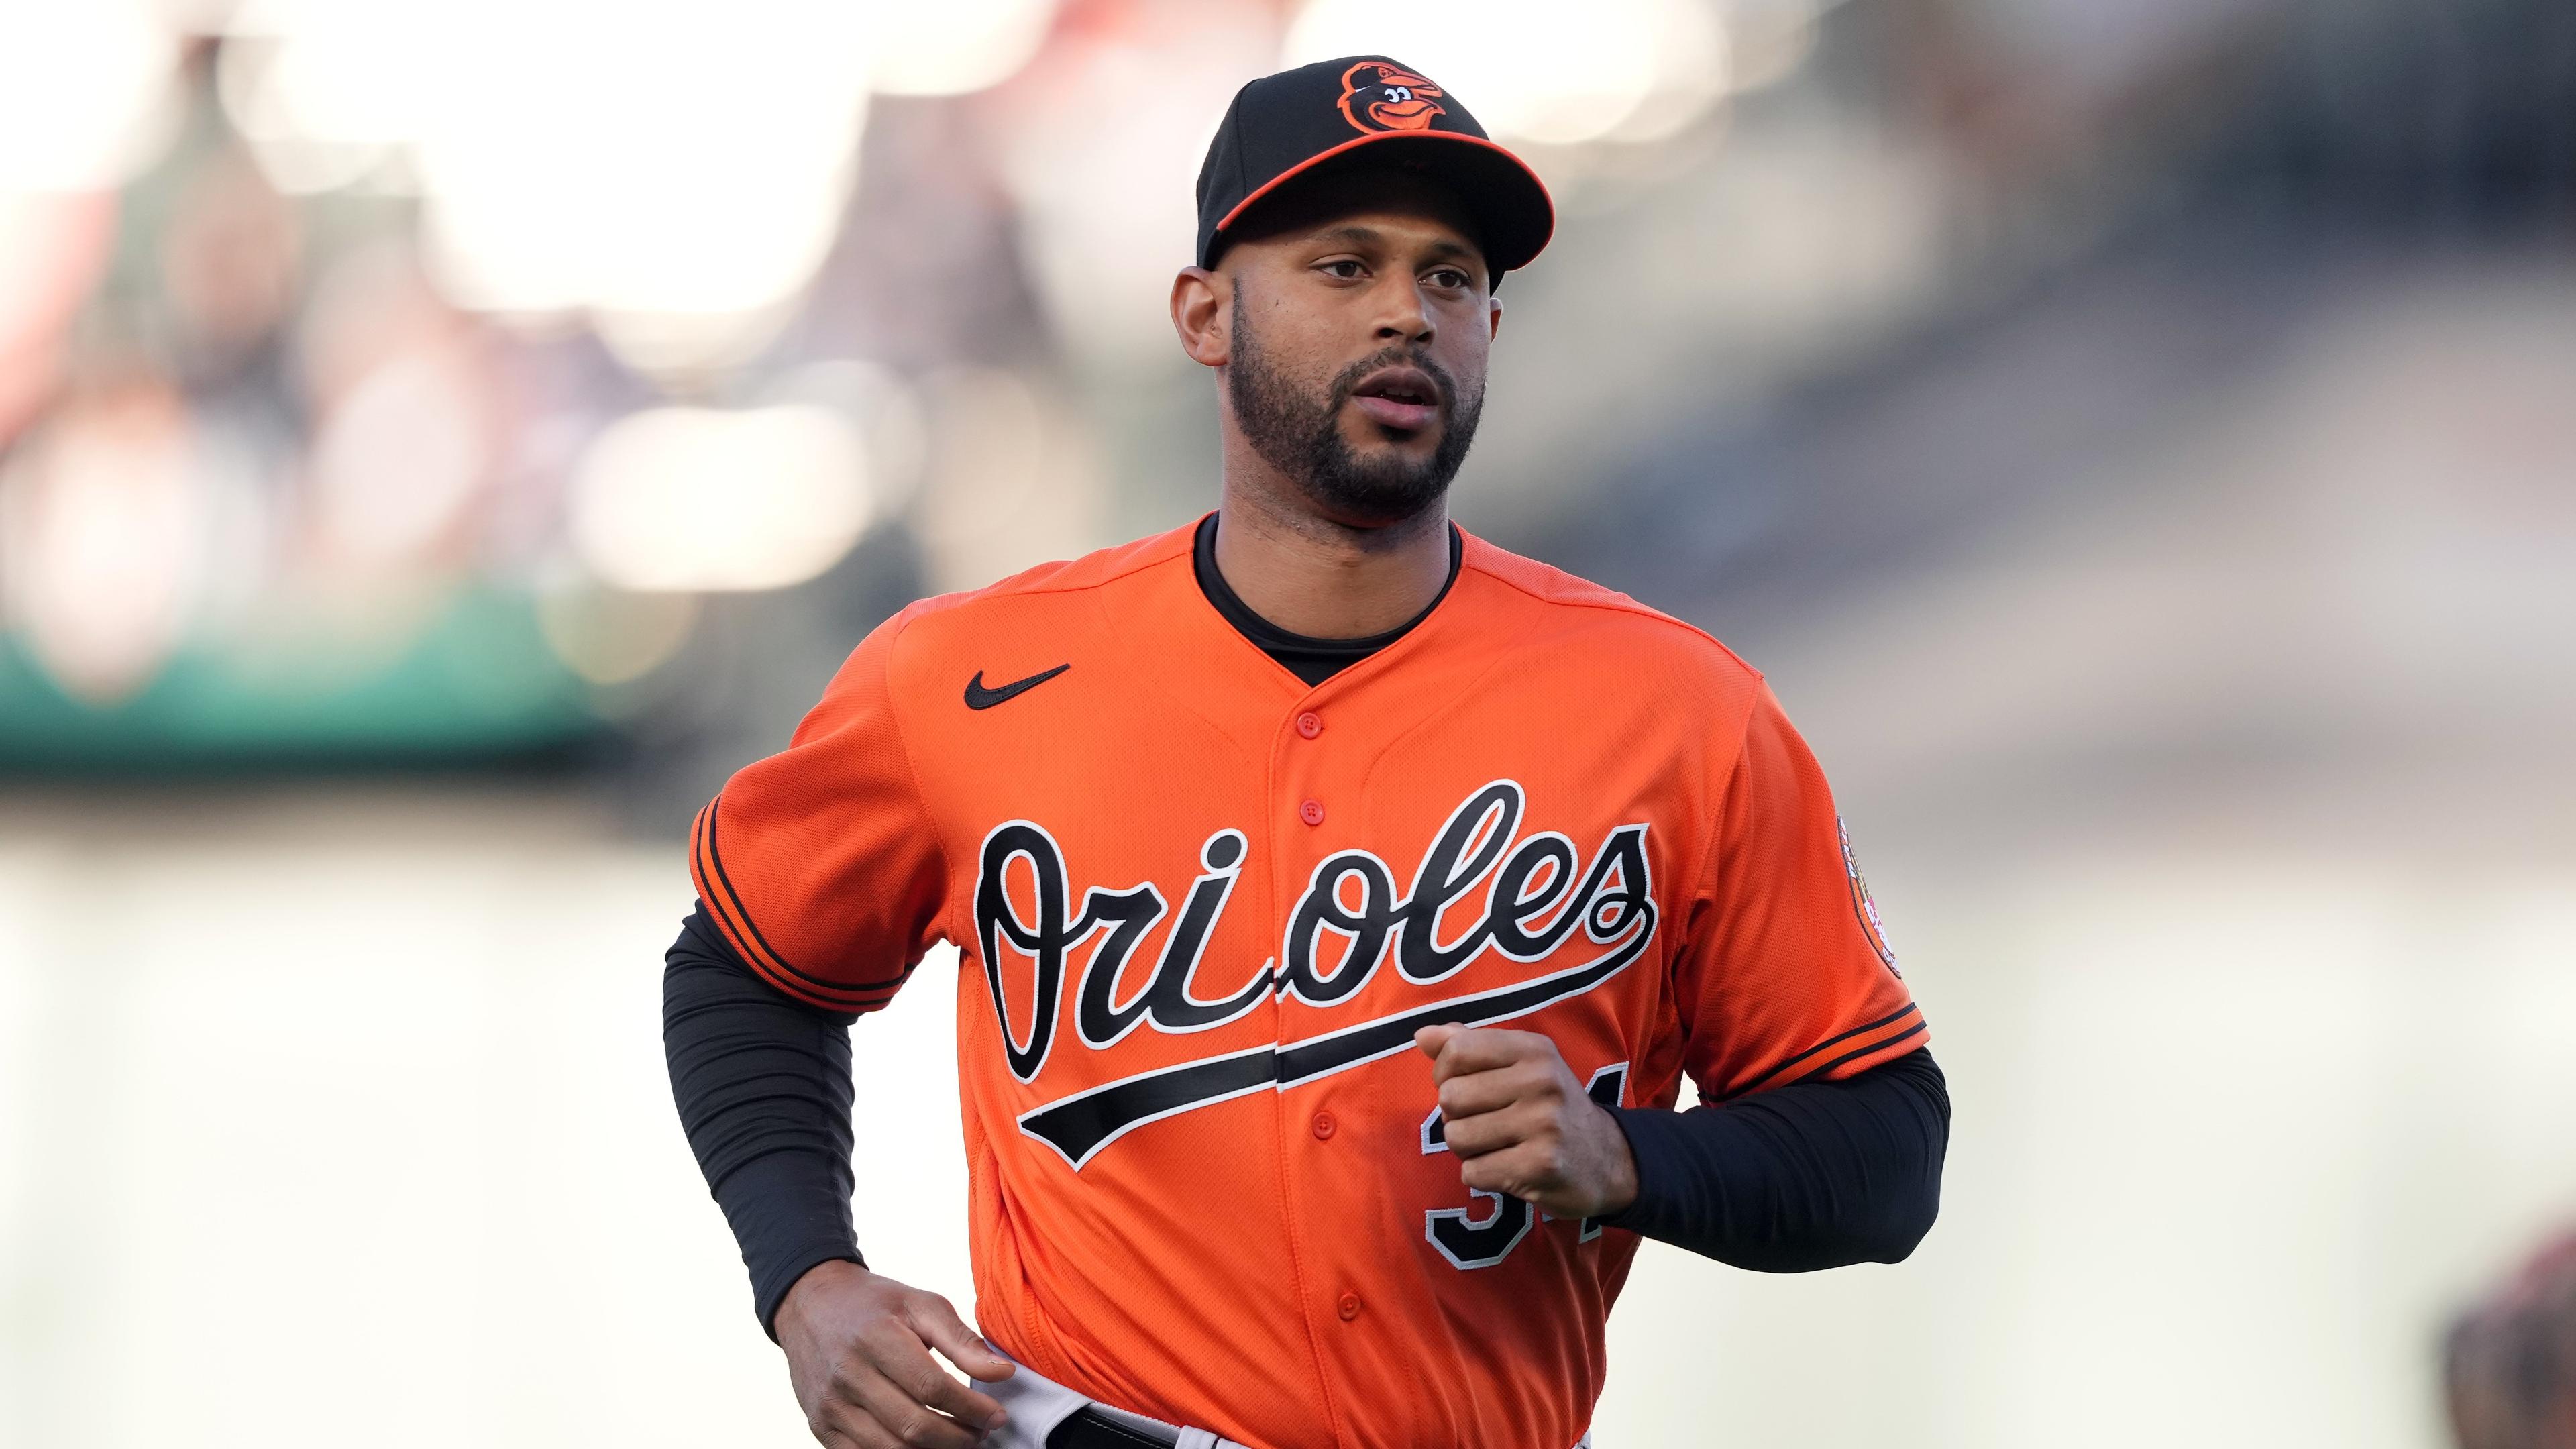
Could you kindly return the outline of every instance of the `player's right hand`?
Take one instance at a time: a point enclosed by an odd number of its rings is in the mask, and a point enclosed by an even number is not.
[[[838,1449],[970,1449],[1005,1421],[998,1403],[943,1371],[929,1354],[932,1348],[976,1380],[994,1382],[1010,1377],[1016,1366],[966,1325],[946,1299],[876,1274],[855,1263],[836,1260],[818,1264],[794,1283],[776,1314],[777,1337],[786,1355],[796,1396],[818,1441]]]

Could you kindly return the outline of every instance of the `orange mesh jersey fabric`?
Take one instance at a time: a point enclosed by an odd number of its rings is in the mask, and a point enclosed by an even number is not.
[[[1637,1239],[1463,1188],[1411,1032],[1439,1020],[1543,1031],[1603,1102],[1670,1106],[1686,1071],[1708,1099],[1863,1071],[1926,1043],[1922,1018],[1881,947],[1822,773],[1758,675],[1703,632],[1469,536],[1457,582],[1432,614],[1397,643],[1310,689],[1226,625],[1195,584],[1188,528],[906,609],[861,643],[783,752],[740,771],[697,819],[691,867],[706,906],[743,957],[784,992],[842,1011],[884,1006],[935,942],[957,942],[956,1023],[978,1314],[987,1336],[1043,1373],[1105,1402],[1256,1445],[1564,1449],[1584,1432],[1605,1374],[1604,1325]],[[997,704],[988,692],[1069,665]]]

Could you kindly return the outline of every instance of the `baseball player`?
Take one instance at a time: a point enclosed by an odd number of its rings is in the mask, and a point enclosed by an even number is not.
[[[1556,1449],[1582,1444],[1605,1376],[1604,1326],[1642,1235],[1773,1272],[1904,1258],[1933,1220],[1949,1109],[1919,1013],[1884,942],[1820,770],[1758,674],[1697,628],[1462,532],[1444,505],[1482,410],[1502,276],[1533,261],[1554,226],[1546,189],[1446,88],[1384,56],[1294,68],[1240,90],[1200,172],[1198,252],[1170,293],[1178,344],[1217,378],[1224,440],[1220,507],[1180,529],[906,609],[862,640],[782,752],[738,772],[695,820],[689,858],[699,903],[667,959],[666,1041],[678,1107],[816,1436],[830,1446],[1427,1446]],[[925,1164],[853,1157],[849,1023],[891,1000],[936,942],[959,947],[955,1021],[979,1333],[941,1296],[870,1273],[851,1236],[852,1191],[899,1199]],[[1685,1074],[1704,1105],[1673,1111]]]

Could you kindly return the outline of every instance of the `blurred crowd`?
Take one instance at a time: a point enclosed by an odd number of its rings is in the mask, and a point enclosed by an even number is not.
[[[14,284],[0,310],[0,577],[6,578],[0,757],[35,766],[520,750],[578,737],[620,712],[611,692],[665,666],[692,636],[704,596],[785,589],[840,565],[872,527],[897,526],[937,586],[969,584],[1103,539],[1118,508],[1080,392],[1159,363],[1160,293],[1187,234],[1191,159],[1237,83],[1290,52],[1454,44],[1433,7],[983,0],[932,7],[849,4],[432,4],[325,0],[44,0],[1,8],[0,264]],[[1545,144],[1649,147],[1701,126],[1726,93],[1794,67],[1812,41],[1815,5],[1629,1],[1604,8],[1564,52],[1537,6],[1457,54],[1499,130]]]
[[[2205,135],[2252,136],[2270,176],[2339,152],[2301,139],[2354,118],[2384,136],[2374,59],[2425,34],[2508,51],[2530,7],[2481,1],[2432,20],[2377,0],[2325,8],[2291,1],[1651,0],[1480,5],[1475,25],[1413,0],[961,0],[945,5],[330,0],[9,0],[0,14],[0,428],[0,763],[27,770],[537,754],[669,722],[671,690],[651,688],[725,612],[777,623],[745,598],[833,576],[816,607],[861,615],[1176,520],[1207,499],[1213,459],[1203,388],[1168,345],[1161,296],[1185,247],[1194,159],[1235,84],[1282,61],[1384,50],[1453,80],[1497,133],[1535,155],[1566,211],[1553,271],[1515,289],[1514,408],[1494,428],[1466,505],[1478,525],[1523,541],[1577,529],[1595,501],[1564,462],[1610,429],[1651,442],[1878,351],[2012,277],[2062,262],[2169,188],[2177,167],[2246,165]],[[2475,131],[2523,119],[2488,90],[2441,121],[2483,166],[2523,160]],[[2251,130],[2213,122],[2248,109],[2280,115]],[[2322,55],[2299,100],[2278,83]],[[2369,163],[2405,172],[2403,145]]]

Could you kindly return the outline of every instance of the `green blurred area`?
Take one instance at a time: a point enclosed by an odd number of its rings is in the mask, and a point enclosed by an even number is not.
[[[469,586],[444,599],[395,639],[307,632],[291,639],[208,638],[186,646],[139,692],[111,704],[90,703],[65,692],[32,658],[20,638],[0,633],[0,772],[181,771],[276,765],[453,764],[521,759],[557,753],[600,738],[605,729],[586,684],[556,657],[542,636],[528,595]]]

